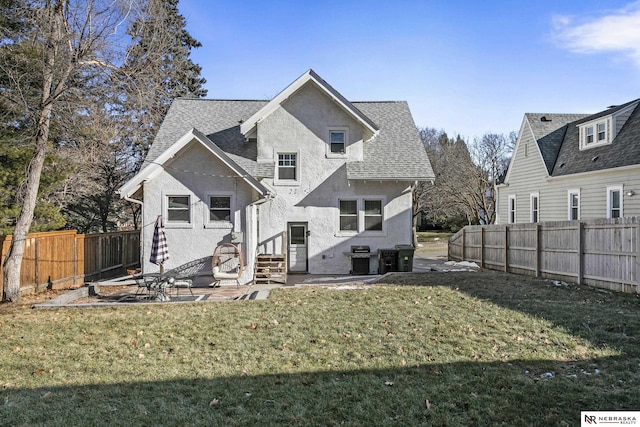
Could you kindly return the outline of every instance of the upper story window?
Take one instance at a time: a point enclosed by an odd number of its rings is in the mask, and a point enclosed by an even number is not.
[[[276,181],[279,181],[280,183],[293,182],[293,183],[297,182],[299,178],[298,161],[298,153],[278,153],[277,158],[276,177]]]
[[[346,153],[346,147],[348,139],[348,127],[333,127],[328,129],[328,141],[326,154],[327,158],[341,158],[345,157]]]
[[[580,149],[582,150],[598,146],[609,144],[611,141],[611,117],[604,117],[606,118],[601,118],[596,121],[586,123],[579,126],[580,140]]]
[[[330,131],[330,149],[331,153],[338,154],[345,154],[345,131]]]

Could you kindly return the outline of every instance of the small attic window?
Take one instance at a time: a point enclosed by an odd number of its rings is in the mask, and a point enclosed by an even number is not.
[[[580,150],[583,150],[599,146],[606,145],[611,143],[611,116],[600,118],[594,121],[592,121],[579,125]]]

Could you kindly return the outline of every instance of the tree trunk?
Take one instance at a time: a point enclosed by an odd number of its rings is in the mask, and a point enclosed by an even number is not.
[[[21,211],[13,232],[13,237],[4,263],[3,290],[2,301],[18,302],[21,296],[20,287],[20,277],[26,239],[33,220],[35,207],[37,201],[41,175],[44,164],[50,127],[53,104],[52,90],[55,71],[57,51],[62,39],[64,3],[60,2],[52,6],[51,13],[50,28],[43,67],[43,81],[40,108],[37,124],[37,131],[35,136],[34,153],[28,168],[25,187],[25,194]]]

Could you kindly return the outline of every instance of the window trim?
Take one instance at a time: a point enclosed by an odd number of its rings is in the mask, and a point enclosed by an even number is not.
[[[216,192],[214,193],[210,193],[206,195],[206,200],[204,204],[204,228],[230,229],[233,228],[235,221],[235,200],[234,193],[230,192]],[[211,197],[229,197],[229,209],[230,213],[229,217],[229,221],[223,220],[211,220],[210,216],[211,208]]]
[[[517,206],[517,202],[516,195],[509,195],[508,198],[508,210],[507,208],[508,216],[507,221],[510,225],[516,223],[517,217],[516,218]]]
[[[567,191],[567,199],[568,215],[567,217],[569,221],[576,220],[581,220],[581,194],[580,189],[571,189]],[[573,194],[577,196],[577,205],[575,208],[577,211],[577,218],[572,218],[572,214],[574,207],[572,204],[572,198]]]
[[[332,126],[332,127],[327,128],[326,155],[327,158],[345,158],[347,155],[347,149],[349,138],[349,127]],[[341,153],[335,153],[331,151],[331,135],[335,132],[342,132],[344,135],[344,151]]]
[[[595,120],[579,125],[578,124],[579,130],[580,150],[583,150],[601,146],[611,144],[612,140],[612,116],[607,116],[605,117],[601,117]],[[603,125],[605,129],[601,132],[598,128]],[[604,136],[601,140],[600,135],[603,132]],[[588,141],[589,137],[591,137],[593,141]]]
[[[530,222],[532,223],[536,223],[540,222],[540,196],[539,192],[532,192],[534,193],[530,193]],[[536,206],[534,210],[534,207],[534,200],[536,200]],[[534,217],[535,214],[535,219]]]
[[[290,150],[284,151],[276,151],[274,154],[274,169],[275,167],[274,176],[274,185],[286,186],[300,186],[301,165],[301,161],[300,151]],[[295,179],[281,179],[279,175],[280,175],[280,166],[279,164],[281,155],[294,155],[296,164],[295,167]]]
[[[194,209],[193,208],[194,203],[193,203],[191,194],[177,193],[164,194],[163,201],[164,204],[163,209],[164,217],[166,218],[165,225],[166,228],[193,228],[194,219],[193,214]],[[174,221],[170,220],[169,215],[169,199],[173,197],[187,197],[188,214],[189,218],[187,222],[179,221]]]
[[[618,218],[622,218],[624,215],[624,196],[623,185],[616,185],[612,186],[607,186],[607,210],[606,214],[607,219],[613,219],[612,210],[613,210],[612,203],[613,202],[612,193],[619,190],[620,195],[619,199],[620,203],[620,207],[619,208],[620,212]]]

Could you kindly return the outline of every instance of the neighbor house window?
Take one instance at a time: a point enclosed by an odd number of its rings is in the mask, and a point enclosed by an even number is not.
[[[568,220],[580,220],[580,190],[568,190]]]
[[[537,193],[532,193],[530,196],[530,222],[535,223],[539,221],[539,194]]]
[[[191,222],[191,209],[190,196],[167,196],[167,222],[179,223],[183,223],[187,224]]]
[[[220,221],[224,221],[231,222],[231,196],[209,196],[209,222]]]
[[[623,197],[622,186],[612,186],[607,188],[607,218],[619,218],[623,216]]]
[[[516,199],[515,195],[510,195],[508,199],[508,223],[512,224],[516,222]]]
[[[296,153],[282,153],[278,154],[277,179],[281,181],[296,181],[298,178],[298,157]]]
[[[596,121],[587,123],[579,127],[580,141],[580,148],[581,150],[607,144],[611,142],[610,134],[611,118],[607,117],[608,118],[601,118]]]
[[[339,200],[340,218],[340,223],[339,227],[340,231],[349,231],[358,232],[358,204],[357,200]]]
[[[364,225],[366,231],[381,231],[382,229],[383,218],[382,211],[382,200],[364,200]]]

